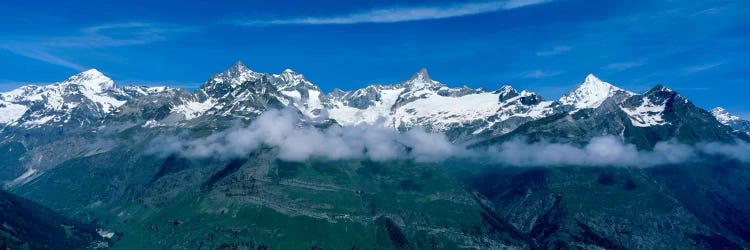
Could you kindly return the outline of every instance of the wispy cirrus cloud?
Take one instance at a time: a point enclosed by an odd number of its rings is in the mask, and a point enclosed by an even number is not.
[[[711,69],[712,69],[721,65],[725,63],[723,62],[715,62],[717,63],[712,63],[696,65],[688,67],[682,70],[685,75],[687,75],[693,74],[697,73]]]
[[[572,50],[572,47],[564,45],[560,45],[554,47],[550,49],[537,52],[537,56],[550,56],[559,55],[568,52]]]
[[[86,67],[57,55],[72,49],[87,49],[141,45],[166,40],[174,35],[191,31],[195,28],[171,24],[142,22],[128,22],[126,23],[113,23],[86,27],[69,36],[53,36],[24,38],[0,42],[0,49],[4,49],[21,56],[80,71],[87,69]]]
[[[619,71],[623,71],[628,69],[637,67],[643,65],[643,62],[637,61],[631,61],[629,62],[624,62],[612,63],[605,66],[601,68],[607,70]]]
[[[372,23],[391,23],[412,21],[442,19],[508,10],[549,2],[553,0],[508,0],[506,1],[474,2],[447,5],[431,6],[407,7],[398,7],[377,9],[334,16],[319,16],[297,17],[282,19],[254,19],[236,20],[230,21],[231,24],[249,26],[290,25],[318,25]]]
[[[79,64],[60,57],[54,55],[50,53],[45,49],[39,48],[39,47],[23,45],[19,46],[15,45],[0,45],[0,49],[5,49],[15,54],[29,58],[68,68],[73,69],[79,71],[83,71],[88,68]]]
[[[522,74],[522,77],[526,78],[539,79],[555,76],[562,74],[564,72],[558,71],[550,71],[538,70],[534,70]]]

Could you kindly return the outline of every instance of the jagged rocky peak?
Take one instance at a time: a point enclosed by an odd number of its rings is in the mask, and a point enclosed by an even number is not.
[[[688,101],[683,97],[673,90],[663,85],[659,84],[654,87],[645,93],[644,94],[646,97],[659,100],[665,100],[673,98],[678,99],[684,100],[686,102]]]
[[[228,69],[227,69],[226,73],[231,74],[237,75],[241,74],[245,72],[251,72],[253,71],[248,68],[247,68],[245,64],[241,61],[237,61],[233,66]]]
[[[317,90],[319,88],[313,84],[304,77],[304,75],[287,68],[281,74],[277,74],[273,75],[274,81],[274,85],[280,90],[302,90],[313,89]]]
[[[70,77],[61,83],[62,84],[76,85],[88,88],[97,92],[102,92],[116,88],[114,81],[96,69],[90,69],[77,74]]]
[[[675,104],[692,106],[689,101],[672,90],[662,85],[657,85],[642,95],[635,95],[628,98],[621,103],[622,110],[628,115],[633,125],[637,127],[646,127],[667,125],[672,123],[663,115],[668,110],[673,110]]]
[[[334,90],[329,93],[328,96],[330,96],[332,98],[340,98],[346,95],[347,93],[347,92],[342,90],[338,88],[334,88]]]
[[[210,78],[200,87],[199,92],[201,93],[200,98],[203,99],[207,97],[203,95],[215,97],[221,97],[248,82],[254,82],[263,76],[263,74],[257,73],[249,69],[240,61],[239,61],[223,72],[214,75]]]
[[[426,68],[423,68],[417,72],[410,77],[407,81],[400,84],[407,89],[419,89],[435,87],[440,87],[443,85],[439,82],[431,79]]]
[[[245,66],[243,62],[238,60],[234,65],[223,72],[214,76],[210,81],[216,83],[227,83],[233,86],[237,86],[249,81],[253,81],[263,76],[262,74],[254,72]]]
[[[591,108],[597,108],[607,99],[618,94],[623,94],[632,95],[632,93],[628,92],[609,83],[603,81],[594,75],[590,73],[585,79],[577,88],[563,96],[559,101],[564,105],[569,105],[575,107],[576,109]]]
[[[520,101],[523,105],[536,105],[542,102],[543,98],[534,92],[531,92],[527,90],[523,90],[519,95],[521,96]]]
[[[499,102],[503,102],[508,100],[519,95],[519,94],[516,89],[509,85],[504,85],[499,89],[497,90],[493,93],[499,94]]]
[[[647,92],[674,92],[673,90],[661,84],[658,84],[651,89]]]

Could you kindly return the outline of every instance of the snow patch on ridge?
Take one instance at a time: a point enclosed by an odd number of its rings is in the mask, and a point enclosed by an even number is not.
[[[644,95],[641,105],[632,109],[623,107],[622,110],[627,113],[629,118],[634,126],[639,127],[647,127],[663,125],[669,124],[663,118],[663,113],[665,109],[665,104],[656,104],[651,101],[649,97],[645,96]]]
[[[484,119],[495,114],[500,107],[497,95],[490,93],[481,93],[454,97],[449,97],[437,95],[432,95],[426,98],[416,100],[408,103],[397,109],[393,115],[393,125],[398,128],[402,126],[411,127],[418,126],[418,124],[432,124],[433,129],[443,130],[448,128],[449,125]]]
[[[742,120],[739,117],[731,114],[726,110],[724,108],[718,107],[711,110],[712,115],[721,123],[726,125],[736,121]]]
[[[186,120],[190,120],[198,117],[215,106],[217,103],[214,102],[213,99],[209,99],[203,102],[193,101],[188,101],[178,106],[174,107],[172,111],[181,114],[183,114]]]
[[[23,105],[15,104],[13,103],[0,101],[0,124],[8,124],[16,121],[22,117],[28,109],[28,107]]]
[[[333,103],[333,107],[329,111],[330,118],[334,119],[342,125],[375,124],[379,122],[384,122],[391,113],[391,109],[395,104],[398,99],[400,94],[404,91],[404,88],[396,88],[392,89],[384,89],[380,90],[380,100],[374,102],[374,105],[369,106],[365,109],[361,109],[349,106],[345,104],[340,100]]]

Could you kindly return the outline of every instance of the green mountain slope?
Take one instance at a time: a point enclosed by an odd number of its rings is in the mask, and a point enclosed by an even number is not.
[[[106,153],[69,161],[15,191],[77,218],[93,221],[110,231],[116,231],[121,237],[114,243],[116,248],[179,248],[188,249],[198,246],[213,248],[244,246],[265,246],[275,249],[295,249],[315,247],[326,249],[373,249],[414,249],[437,248],[452,249],[463,247],[483,249],[505,246],[528,248],[530,241],[513,228],[501,222],[491,209],[482,205],[483,198],[465,190],[462,184],[437,165],[402,161],[380,163],[365,161],[313,161],[306,163],[276,161],[274,149],[264,149],[242,159],[219,161],[194,161],[173,156],[164,158],[134,154],[124,148]]]
[[[106,247],[108,243],[98,234],[95,228],[89,225],[80,223],[62,216],[49,209],[25,199],[0,190],[0,248],[5,249],[87,249],[99,246]]]

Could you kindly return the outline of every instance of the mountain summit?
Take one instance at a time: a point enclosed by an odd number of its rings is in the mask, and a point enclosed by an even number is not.
[[[113,80],[106,76],[102,73],[96,69],[89,69],[91,70],[84,71],[78,74],[71,76],[60,84],[66,84],[82,86],[97,92],[100,93],[105,91],[114,89],[116,87]]]
[[[46,124],[55,124],[60,127],[70,128],[74,127],[79,128],[94,123],[126,102],[141,95],[154,94],[166,88],[159,88],[137,87],[133,86],[122,89],[117,87],[112,79],[95,69],[91,69],[74,75],[61,82],[43,86],[28,85],[5,93],[0,93],[0,124],[4,123],[10,127],[19,126],[27,128],[42,127]]]
[[[742,132],[750,135],[750,121],[741,119],[741,118],[730,113],[725,109],[721,107],[717,107],[711,110],[711,114],[720,122],[725,125],[730,127],[736,131]]]
[[[400,84],[408,89],[421,89],[431,87],[437,87],[441,86],[440,82],[431,79],[426,68],[422,68],[417,72],[412,75],[409,79]]]
[[[605,100],[618,94],[631,95],[633,94],[601,80],[593,74],[589,74],[585,79],[577,88],[563,96],[559,101],[565,105],[570,105],[578,109],[599,107]]]

